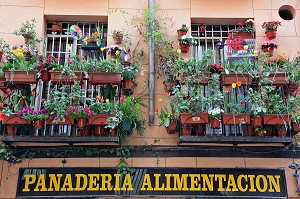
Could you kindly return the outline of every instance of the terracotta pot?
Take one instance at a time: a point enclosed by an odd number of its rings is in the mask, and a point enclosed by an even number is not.
[[[208,113],[206,112],[202,113],[198,113],[194,115],[193,115],[189,113],[181,113],[180,116],[181,122],[184,124],[204,124],[208,123],[209,119],[208,118]]]
[[[181,52],[184,53],[188,53],[190,46],[190,44],[185,44],[181,43],[180,46]]]
[[[110,117],[114,117],[117,115],[111,114],[98,114],[96,115],[90,116],[88,119],[88,124],[91,125],[103,125],[103,126],[107,125],[107,119]]]
[[[232,38],[233,39],[237,38],[248,39],[253,39],[254,38],[253,34],[246,32],[238,32],[240,33],[233,32],[232,35],[231,39]]]
[[[172,134],[176,133],[177,120],[176,122],[176,120],[171,122],[170,123],[168,127],[166,127],[166,129],[168,134]]]
[[[179,37],[180,37],[184,35],[186,35],[187,31],[185,30],[179,29],[177,30],[178,36]]]
[[[279,137],[286,137],[287,135],[287,129],[283,128],[282,130],[277,129],[278,138]]]
[[[21,99],[19,102],[20,107],[24,107],[26,103],[24,99]]]
[[[40,129],[44,128],[45,120],[34,119],[34,126],[36,129]]]
[[[181,131],[181,135],[184,136],[190,136],[191,134],[192,126],[187,124],[183,124],[185,125],[182,125]]]
[[[220,128],[220,120],[218,119],[211,119],[210,122],[210,127],[213,128]]]
[[[33,38],[28,35],[26,35],[22,37],[24,37],[24,41],[26,45],[27,44],[30,38],[31,39]]]
[[[223,125],[233,125],[246,124],[250,124],[250,114],[246,113],[242,113],[244,114],[235,114],[237,115],[231,114],[222,114],[222,117]]]
[[[290,124],[291,122],[291,117],[293,116],[286,114],[264,114],[263,117],[263,124],[266,125],[281,125]]]
[[[110,131],[110,136],[117,136],[117,128],[113,128],[115,129],[109,129]]]
[[[269,40],[275,39],[276,38],[277,30],[269,30],[265,32],[266,35]]]
[[[31,123],[27,121],[18,117],[18,114],[13,114],[9,116],[5,116],[4,114],[2,121],[2,124],[15,124],[13,125],[20,124],[29,124]]]
[[[125,95],[128,95],[128,93],[131,94],[133,94],[134,87],[135,81],[133,80],[124,80],[122,81],[123,85],[123,90]]]
[[[122,43],[122,41],[123,37],[113,37],[114,41],[115,44],[118,45]]]
[[[297,122],[292,122],[292,135],[296,135],[299,131],[300,133],[300,124],[296,123]]]
[[[57,25],[53,24],[52,27],[52,31],[55,32],[61,32],[62,30],[62,26]]]
[[[106,136],[106,132],[104,131],[107,129],[103,128],[106,126],[102,125],[96,125],[98,126],[93,126],[94,130],[94,136]]]
[[[267,85],[286,85],[288,84],[287,80],[289,76],[289,73],[287,72],[271,72],[268,78],[270,79],[270,82],[267,83]],[[261,79],[260,77],[259,82]]]
[[[52,70],[48,72],[50,72],[51,76],[52,83],[57,84],[65,84],[69,85],[70,84],[74,84],[74,82],[75,80],[79,82],[81,85],[83,82],[83,72],[81,71],[74,71],[76,78],[74,78],[68,75],[69,74],[63,74],[65,75],[61,76],[61,71],[52,71]]]
[[[42,74],[41,78],[43,82],[47,82],[50,81],[51,77],[51,75],[49,71],[43,71]]]
[[[7,125],[6,128],[8,137],[9,136],[15,136],[17,132],[17,127],[15,126],[11,126]]]
[[[37,70],[28,71],[20,70],[15,70],[13,71],[5,71],[5,75],[6,81],[11,81],[15,84],[36,84],[37,80]]]
[[[77,119],[77,126],[80,127],[85,127],[86,125],[87,119],[85,118],[81,118]]]
[[[253,127],[250,125],[242,125],[242,129],[244,137],[245,136],[252,136],[253,134]]]
[[[251,124],[253,125],[251,126],[261,126],[262,124],[262,117],[252,116],[251,120],[252,120]]]

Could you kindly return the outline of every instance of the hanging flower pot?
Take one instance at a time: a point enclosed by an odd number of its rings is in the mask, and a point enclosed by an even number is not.
[[[62,26],[53,24],[52,27],[52,31],[55,32],[61,32],[62,30]]]
[[[34,128],[39,129],[40,129],[44,128],[45,120],[35,119],[34,120]]]
[[[188,53],[190,46],[190,44],[185,44],[181,43],[180,46],[181,52],[184,53]]]
[[[210,122],[210,127],[213,128],[220,128],[220,120],[218,119],[211,119]]]
[[[118,45],[122,43],[122,41],[123,37],[113,37],[114,41],[115,44]]]
[[[87,119],[85,118],[81,118],[77,119],[77,126],[80,127],[85,127],[86,125]]]
[[[42,74],[41,78],[43,82],[47,82],[50,81],[51,77],[51,75],[49,71],[43,71]]]
[[[269,40],[275,39],[276,37],[277,30],[269,30],[265,32],[266,35]]]

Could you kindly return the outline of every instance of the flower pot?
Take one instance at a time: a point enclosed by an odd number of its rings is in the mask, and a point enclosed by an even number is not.
[[[105,125],[103,126],[107,125],[107,119],[110,117],[114,117],[117,115],[111,114],[95,114],[97,115],[90,116],[88,119],[88,124],[91,125]]]
[[[11,81],[15,84],[36,84],[37,80],[37,70],[28,71],[20,70],[12,70],[10,71],[5,71],[5,77],[6,81]]]
[[[123,87],[123,92],[130,95],[131,94],[133,94],[134,87],[135,81],[133,80],[123,80],[122,82],[123,86],[122,89]]]
[[[235,33],[237,32],[232,32],[231,39],[239,38],[246,39],[253,39],[254,37],[252,33],[245,32],[241,32]]]
[[[15,126],[11,126],[7,125],[6,128],[8,137],[9,136],[15,136],[17,132],[17,127]]]
[[[292,135],[296,135],[299,131],[300,133],[300,124],[299,124],[296,122],[292,122]]]
[[[34,120],[34,128],[39,129],[40,129],[44,128],[45,120],[35,119]]]
[[[49,82],[51,78],[51,75],[49,71],[43,71],[42,74],[41,78],[43,82]]]
[[[87,119],[85,118],[81,118],[77,119],[77,126],[80,127],[85,127],[86,125]]]
[[[210,122],[210,127],[213,128],[220,128],[220,120],[218,119],[211,119]]]
[[[117,136],[117,128],[112,128],[114,129],[110,128],[109,131],[110,129],[110,136]]]
[[[126,135],[131,135],[132,134],[133,126],[131,122],[127,121],[123,121],[122,124],[122,130],[126,132],[128,134]]]
[[[253,129],[252,125],[242,125],[242,129],[244,137],[245,136],[252,136],[253,134]]]
[[[51,75],[51,77],[52,83],[57,84],[68,84],[66,85],[74,84],[74,81],[78,81],[81,85],[83,82],[83,72],[81,71],[74,71],[76,78],[73,77],[68,75],[68,74],[61,75],[61,71],[49,71]]]
[[[269,30],[265,32],[266,35],[269,40],[275,39],[276,38],[277,30]]]
[[[222,120],[224,125],[233,125],[246,124],[250,124],[250,114],[246,113],[242,113],[244,114],[222,114]]]
[[[27,44],[30,38],[31,40],[32,38],[32,37],[28,35],[22,36],[24,37],[24,41],[26,45]]]
[[[19,118],[17,113],[13,114],[9,116],[5,116],[4,114],[2,121],[2,124],[10,124],[14,125],[13,124],[17,125],[18,124],[29,124],[31,123],[23,119]]]
[[[171,121],[168,127],[166,127],[167,132],[168,134],[172,134],[176,133],[177,121],[175,120],[173,121]]]
[[[180,46],[181,52],[184,53],[188,53],[190,46],[190,44],[185,44],[181,43]]]
[[[96,125],[98,126],[94,126],[94,136],[106,136],[106,132],[104,131],[107,129],[103,128],[106,126],[102,125]]]
[[[53,24],[52,27],[52,31],[55,32],[61,32],[62,30],[62,26],[57,25]]]
[[[281,129],[277,129],[277,133],[278,137],[286,137],[287,135],[287,129],[283,128],[284,129],[279,130]]]
[[[209,119],[208,121],[208,113],[206,112],[202,113],[198,113],[194,115],[193,115],[189,113],[182,113],[181,112],[180,117],[182,124],[204,124],[208,123]]]
[[[291,122],[291,115],[285,114],[264,114],[263,117],[263,124],[266,125],[283,125],[290,124]]]
[[[262,117],[254,116],[252,116],[251,120],[252,120],[251,124],[253,125],[251,126],[261,126],[262,124]]]
[[[88,73],[89,79],[89,83],[93,85],[108,84],[113,84],[117,85],[121,83],[122,77],[122,73],[114,72],[90,72]]]
[[[251,76],[247,73],[231,73],[227,74],[224,72],[222,72],[221,75],[221,80],[223,85],[231,85],[232,83],[241,82],[241,85],[251,85],[252,83],[253,77]]]
[[[265,84],[270,85],[286,85],[288,84],[287,80],[289,77],[289,73],[287,72],[271,72],[268,78],[271,80],[267,83]],[[259,81],[261,80],[260,78]]]
[[[122,41],[123,37],[113,37],[114,41],[115,44],[118,45],[122,43]]]
[[[182,29],[178,29],[177,31],[178,35],[178,37],[180,37],[184,35],[186,35],[187,31]]]
[[[185,125],[182,125],[181,130],[181,136],[190,136],[191,134],[192,126],[187,124],[183,124]]]

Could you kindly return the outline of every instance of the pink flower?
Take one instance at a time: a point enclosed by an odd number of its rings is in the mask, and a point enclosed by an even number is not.
[[[299,92],[295,90],[293,93],[295,97],[298,93]]]
[[[238,26],[243,26],[243,23],[242,22],[238,22]]]

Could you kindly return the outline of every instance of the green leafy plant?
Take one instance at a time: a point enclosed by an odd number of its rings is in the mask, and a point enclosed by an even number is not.
[[[87,98],[87,103],[89,106],[92,113],[92,114],[96,115],[97,114],[112,114],[116,113],[116,111],[115,106],[108,100],[110,99],[104,99],[100,97],[102,96],[98,96],[95,98]]]
[[[244,26],[242,22],[238,22],[238,27],[234,30],[233,31],[237,33],[242,32],[254,33],[255,32],[252,26],[253,26],[254,22],[254,20],[250,19],[249,19],[245,21],[245,25]]]
[[[91,59],[86,62],[85,69],[86,72],[122,72],[122,65],[119,60],[120,59],[111,59],[99,58],[99,60],[95,59]]]
[[[197,42],[192,36],[188,36],[185,35],[181,36],[178,38],[179,43],[182,44],[196,45],[197,43]]]
[[[24,22],[22,22],[21,27],[20,29],[14,31],[13,33],[14,35],[26,37],[26,36],[30,38],[28,42],[29,44],[33,44],[38,43],[42,41],[42,39],[38,37],[35,29],[36,27],[36,19],[34,18],[29,21],[27,20]]]
[[[175,110],[174,104],[170,103],[170,112],[166,106],[163,107],[165,108],[162,108],[158,114],[158,118],[159,118],[161,122],[160,121],[160,126],[165,125],[163,126],[167,127],[171,124],[170,123],[178,119],[178,116]]]
[[[259,117],[266,113],[267,111],[265,101],[264,103],[261,91],[252,89],[253,88],[249,88],[248,91],[247,100],[249,104],[249,107],[251,115]]]
[[[3,53],[7,52],[11,49],[9,49],[9,44],[6,43],[4,39],[0,38],[0,54],[2,52]]]
[[[183,30],[188,31],[189,29],[189,28],[186,24],[182,24],[181,28],[178,30]]]

